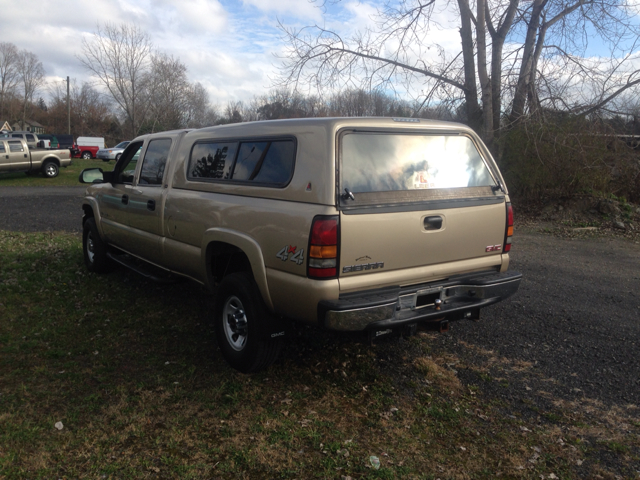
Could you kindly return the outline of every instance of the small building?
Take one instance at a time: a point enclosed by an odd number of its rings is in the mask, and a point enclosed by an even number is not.
[[[37,134],[41,134],[45,132],[44,127],[36,121],[32,120],[26,120],[24,123],[24,129],[22,126],[22,121],[15,122],[12,127],[13,130],[21,130],[31,132]]]
[[[12,129],[10,125],[9,126],[9,122],[5,121],[0,129],[0,131],[4,132],[8,132],[12,131]]]

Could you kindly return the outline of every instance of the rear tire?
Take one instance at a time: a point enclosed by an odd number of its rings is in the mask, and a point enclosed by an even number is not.
[[[87,151],[86,151],[82,153],[81,158],[84,159],[89,159],[93,158],[91,152]]]
[[[99,273],[107,273],[113,269],[113,263],[107,255],[108,249],[107,245],[100,237],[94,218],[90,217],[85,222],[83,226],[83,250],[85,265],[90,272]]]
[[[59,168],[57,164],[52,161],[48,161],[44,163],[42,167],[42,171],[43,175],[47,178],[53,178],[57,176],[59,172]]]
[[[251,275],[245,272],[238,272],[226,276],[222,281],[217,292],[215,312],[215,325],[217,340],[223,356],[228,363],[235,369],[244,373],[258,372],[267,368],[276,360],[282,346],[282,337],[271,338],[269,334],[274,320],[263,301],[257,286]]]

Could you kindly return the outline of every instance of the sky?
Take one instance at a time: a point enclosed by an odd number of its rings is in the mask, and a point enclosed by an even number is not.
[[[355,0],[346,0],[324,8],[317,2],[302,0],[24,0],[18,1],[0,0],[2,15],[1,42],[10,42],[37,55],[43,64],[48,82],[63,80],[68,76],[80,85],[92,79],[77,57],[82,56],[82,40],[92,38],[98,24],[134,23],[149,35],[154,46],[158,51],[174,56],[187,66],[189,81],[201,83],[209,92],[212,103],[223,104],[229,101],[248,100],[271,89],[277,74],[278,56],[286,48],[277,22],[291,27],[315,24],[326,25],[329,17],[332,27],[345,31],[365,26],[371,21],[370,16],[375,10],[371,3]],[[46,90],[40,93],[46,99]]]
[[[288,48],[278,27],[279,22],[290,29],[316,24],[338,32],[345,38],[374,24],[376,9],[385,5],[388,0],[57,0],[0,0],[2,19],[0,42],[10,42],[37,55],[43,64],[49,84],[63,80],[68,76],[79,85],[92,80],[80,61],[83,40],[91,40],[98,25],[132,23],[148,34],[157,51],[174,56],[187,66],[189,81],[201,83],[209,93],[211,104],[224,105],[230,101],[247,101],[272,89],[278,74],[279,58]],[[455,11],[437,13],[441,28],[434,32],[436,41],[455,55],[461,46]],[[420,55],[437,55],[436,49],[423,49]],[[591,53],[598,55],[598,44],[591,43]],[[44,88],[39,94],[47,99],[47,92]]]

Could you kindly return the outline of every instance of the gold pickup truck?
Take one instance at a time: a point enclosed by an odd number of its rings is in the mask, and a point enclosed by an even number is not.
[[[29,148],[25,140],[16,138],[0,138],[0,173],[9,172],[25,172],[29,174],[41,173],[48,178],[53,178],[58,175],[60,167],[66,167],[71,164],[70,151],[66,149],[55,150],[34,148]]]
[[[449,320],[478,319],[481,308],[503,300],[517,291],[522,275],[508,270],[514,216],[504,181],[488,150],[473,131],[461,124],[402,118],[320,118],[258,122],[149,134],[132,140],[111,172],[95,168],[82,171],[80,181],[89,184],[83,206],[83,248],[87,269],[100,273],[119,263],[152,277],[159,271],[189,278],[216,294],[214,320],[221,353],[234,368],[244,372],[263,370],[276,359],[285,331],[283,319],[303,322],[338,331],[367,331],[373,337],[399,331],[412,334],[419,323],[431,323],[446,331]]]

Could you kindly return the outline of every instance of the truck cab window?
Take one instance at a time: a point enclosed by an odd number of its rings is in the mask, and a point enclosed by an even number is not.
[[[117,183],[132,184],[134,179],[136,169],[142,146],[142,142],[138,142],[138,143],[131,145],[124,151],[120,160],[116,168],[118,172],[117,177]]]
[[[15,141],[8,141],[10,152],[23,152],[24,150],[24,146],[23,148],[22,142],[13,140]]]
[[[163,178],[166,164],[168,156],[172,143],[171,139],[157,139],[149,142],[144,157],[139,180],[139,185],[161,185]]]

